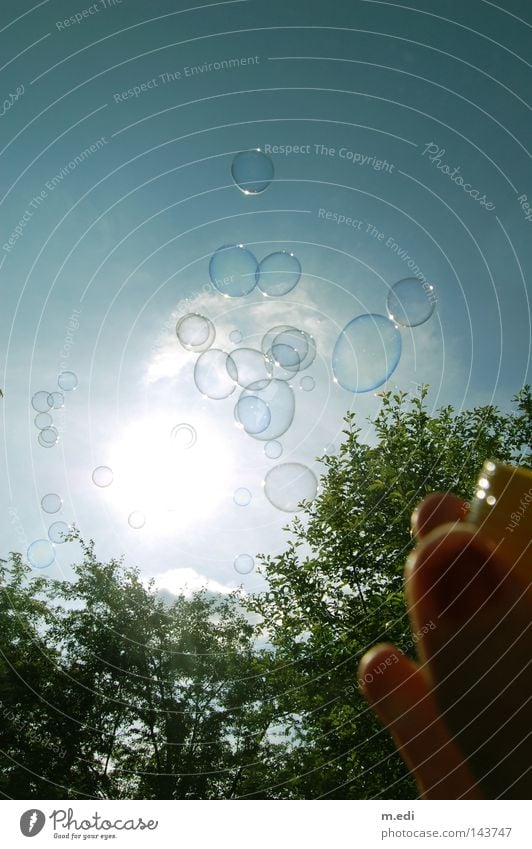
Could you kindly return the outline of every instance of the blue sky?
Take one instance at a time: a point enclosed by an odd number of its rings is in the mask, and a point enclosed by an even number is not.
[[[45,537],[53,519],[77,524],[84,536],[96,539],[101,557],[123,554],[170,591],[207,581],[214,589],[261,586],[257,572],[241,577],[232,566],[237,555],[281,550],[288,516],[267,502],[262,485],[269,468],[283,462],[304,464],[320,476],[315,457],[339,442],[344,412],[355,409],[361,423],[379,409],[375,392],[351,393],[333,381],[332,358],[337,337],[349,321],[365,313],[385,314],[389,288],[412,273],[408,261],[436,288],[437,308],[426,324],[401,330],[402,360],[383,388],[415,389],[415,383],[431,383],[430,406],[452,403],[458,408],[493,402],[507,408],[529,372],[532,172],[530,158],[530,11],[524,2],[437,3],[335,2],[175,4],[170,2],[48,3],[2,3],[3,105],[0,121],[0,198],[2,216],[0,340],[3,366],[2,551],[25,550],[33,540]],[[318,355],[305,374],[314,377],[314,391],[302,391],[297,374],[292,382],[296,408],[293,424],[281,438],[284,453],[278,461],[266,458],[263,443],[234,426],[234,408],[240,389],[221,402],[202,397],[194,384],[195,355],[178,345],[174,324],[187,312],[199,312],[215,323],[215,348],[232,351],[231,331],[240,330],[245,347],[260,348],[262,336],[274,325],[292,325],[314,336]],[[258,288],[245,297],[226,299],[209,284],[209,260],[220,245],[245,244],[259,260],[278,250],[293,251],[302,265],[301,281],[286,297],[265,299]],[[62,369],[75,371],[80,385],[53,414],[61,439],[52,449],[39,446],[31,401],[34,392],[55,389]],[[237,152],[258,147],[270,151],[276,175],[267,190],[255,196],[242,194],[231,178],[231,164]],[[168,435],[181,422],[193,426],[198,440],[178,456]],[[57,545],[49,575],[68,574],[75,546]],[[40,500],[48,492],[60,493],[64,507],[52,518],[41,511]],[[94,486],[90,475],[101,464],[113,468],[114,483],[104,490]],[[237,507],[232,496],[239,486],[252,492],[251,504]],[[145,513],[145,527],[132,530],[127,517],[136,510]]]

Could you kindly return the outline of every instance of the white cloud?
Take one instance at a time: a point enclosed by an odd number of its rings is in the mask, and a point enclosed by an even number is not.
[[[232,592],[232,588],[224,585],[214,580],[205,577],[192,568],[187,567],[181,568],[171,569],[153,576],[156,590],[166,590],[175,595],[183,594],[190,597],[194,592],[205,588],[212,592],[226,595]]]

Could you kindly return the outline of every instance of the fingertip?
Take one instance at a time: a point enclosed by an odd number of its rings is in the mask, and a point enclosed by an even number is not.
[[[460,522],[466,519],[469,507],[468,503],[450,493],[436,492],[426,497],[413,512],[411,520],[411,529],[414,536],[419,539],[423,539],[436,528],[444,524]]]

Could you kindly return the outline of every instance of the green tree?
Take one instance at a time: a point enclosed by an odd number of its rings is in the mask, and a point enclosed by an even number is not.
[[[292,740],[290,793],[302,798],[326,796],[332,798],[414,797],[416,790],[387,734],[381,729],[355,685],[358,660],[377,641],[391,640],[412,656],[416,646],[406,618],[403,590],[403,564],[413,544],[410,533],[410,514],[420,499],[433,490],[453,491],[468,500],[484,459],[491,458],[529,466],[532,425],[532,396],[528,386],[515,397],[513,411],[505,414],[491,405],[457,413],[449,405],[430,415],[426,403],[428,387],[422,387],[418,395],[383,393],[380,411],[374,422],[376,445],[363,444],[354,413],[346,416],[345,440],[337,456],[325,456],[321,492],[292,523],[287,548],[280,556],[261,558],[270,591],[250,598],[248,607],[261,616],[275,650],[276,663],[290,668],[292,685],[279,702]]]
[[[191,598],[178,597],[168,603],[143,583],[137,570],[124,567],[120,561],[99,562],[92,544],[82,542],[83,561],[74,566],[74,581],[49,581],[41,577],[28,579],[30,571],[16,555],[2,569],[2,601],[0,623],[3,651],[0,667],[1,737],[4,765],[2,791],[10,797],[73,798],[233,798],[271,785],[270,768],[284,748],[269,732],[275,716],[269,653],[255,647],[254,628],[242,614],[237,596],[217,597],[200,591]]]

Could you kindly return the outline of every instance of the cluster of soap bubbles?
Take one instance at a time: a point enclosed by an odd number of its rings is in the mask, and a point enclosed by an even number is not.
[[[64,392],[75,391],[79,382],[74,372],[67,371],[60,374],[57,381],[60,391],[56,390],[51,392],[41,390],[35,393],[30,401],[36,414],[34,420],[35,425],[38,431],[38,440],[40,447],[49,448],[55,446],[59,440],[59,433],[53,422],[52,411],[63,408],[65,401]]]
[[[362,393],[374,390],[385,383],[398,366],[402,350],[400,327],[411,328],[425,323],[433,314],[436,306],[435,286],[418,278],[404,278],[391,287],[387,299],[388,316],[377,314],[364,314],[356,317],[345,326],[337,339],[332,356],[332,368],[335,381],[348,391]]]
[[[259,262],[253,252],[242,244],[222,245],[212,256],[209,266],[209,274],[214,287],[227,298],[239,298],[248,295],[257,287],[265,297],[282,297],[293,290],[301,278],[302,268],[298,259],[291,251],[281,250],[270,253]]]
[[[72,528],[67,523],[61,520],[55,520],[48,526],[48,539],[38,539],[31,543],[27,551],[27,557],[29,562],[34,568],[43,569],[51,566],[55,559],[55,546],[65,543]],[[41,500],[41,507],[43,512],[49,516],[53,516],[61,511],[63,504],[62,498],[56,493],[47,493]]]
[[[233,413],[236,424],[250,436],[267,444],[265,451],[267,458],[276,459],[283,451],[277,440],[292,426],[295,410],[295,395],[290,381],[313,364],[317,352],[315,340],[307,331],[287,325],[277,325],[267,331],[262,340],[261,348],[238,347],[229,353],[212,345],[216,337],[216,331],[210,319],[198,314],[188,314],[179,320],[176,326],[177,339],[185,349],[199,354],[194,370],[194,381],[199,393],[212,400],[223,400],[238,392]],[[309,374],[301,385],[308,391],[314,387],[314,379]],[[242,341],[241,331],[232,331],[232,340]]]

